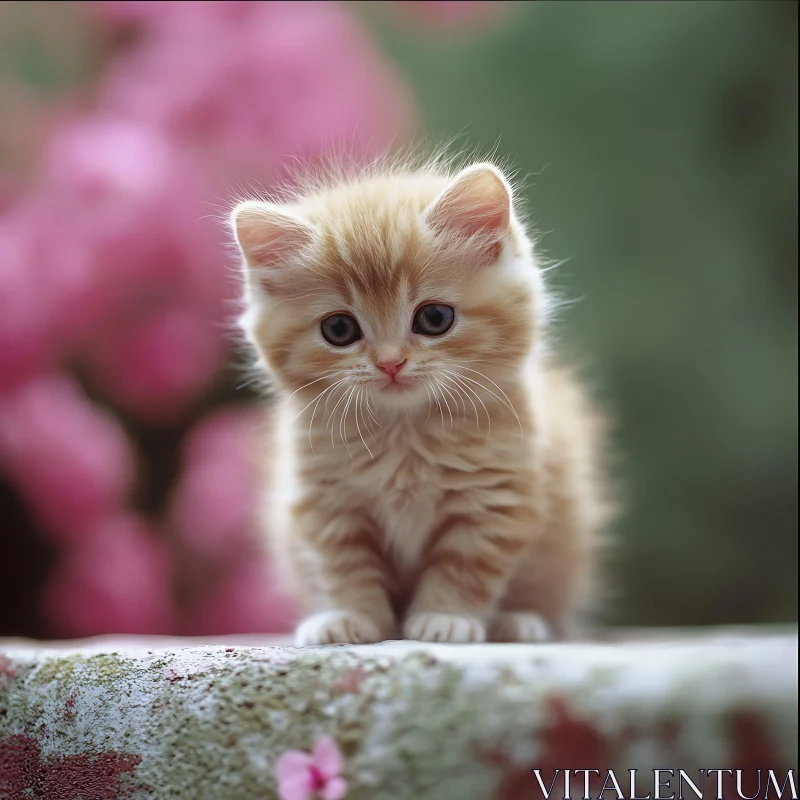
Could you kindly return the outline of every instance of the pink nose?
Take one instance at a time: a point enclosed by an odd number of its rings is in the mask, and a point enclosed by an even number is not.
[[[404,359],[401,361],[394,360],[380,361],[376,363],[378,369],[393,378],[402,368],[408,359]]]

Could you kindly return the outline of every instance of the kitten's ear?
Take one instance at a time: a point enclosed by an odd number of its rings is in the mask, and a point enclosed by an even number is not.
[[[462,236],[479,235],[498,242],[510,229],[512,196],[510,186],[502,174],[493,165],[481,163],[462,170],[440,196],[433,201],[424,212],[425,221],[437,232],[449,232]]]
[[[257,270],[262,274],[266,270],[275,270],[285,263],[287,259],[301,251],[313,241],[314,231],[311,225],[293,214],[283,207],[264,202],[246,201],[237,205],[230,217],[235,237],[249,268]]]

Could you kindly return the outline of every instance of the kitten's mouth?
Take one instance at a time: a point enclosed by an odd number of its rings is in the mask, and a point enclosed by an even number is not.
[[[385,383],[382,387],[382,391],[393,392],[400,392],[409,390],[411,388],[411,384],[406,380],[400,380],[396,379]]]
[[[384,392],[397,393],[410,390],[414,386],[414,381],[405,376],[396,376],[382,383],[380,389]]]

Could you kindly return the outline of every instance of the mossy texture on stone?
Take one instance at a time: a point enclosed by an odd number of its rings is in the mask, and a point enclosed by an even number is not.
[[[628,769],[737,767],[761,758],[761,767],[785,770],[797,766],[797,634],[782,635],[754,634],[656,643],[450,646],[402,642],[365,647],[309,648],[194,646],[147,650],[121,644],[114,649],[67,651],[0,648],[0,798],[45,797],[43,786],[66,800],[86,797],[167,800],[262,800],[276,797],[275,760],[287,750],[310,751],[319,736],[330,735],[342,751],[351,800],[489,800],[539,796],[531,769]],[[102,774],[105,784],[94,784],[80,770]]]

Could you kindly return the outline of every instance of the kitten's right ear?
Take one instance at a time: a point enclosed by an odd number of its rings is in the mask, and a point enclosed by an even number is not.
[[[233,232],[249,269],[258,271],[259,277],[268,281],[268,272],[277,269],[313,242],[314,230],[311,225],[280,206],[258,201],[246,201],[237,205],[231,216]]]

